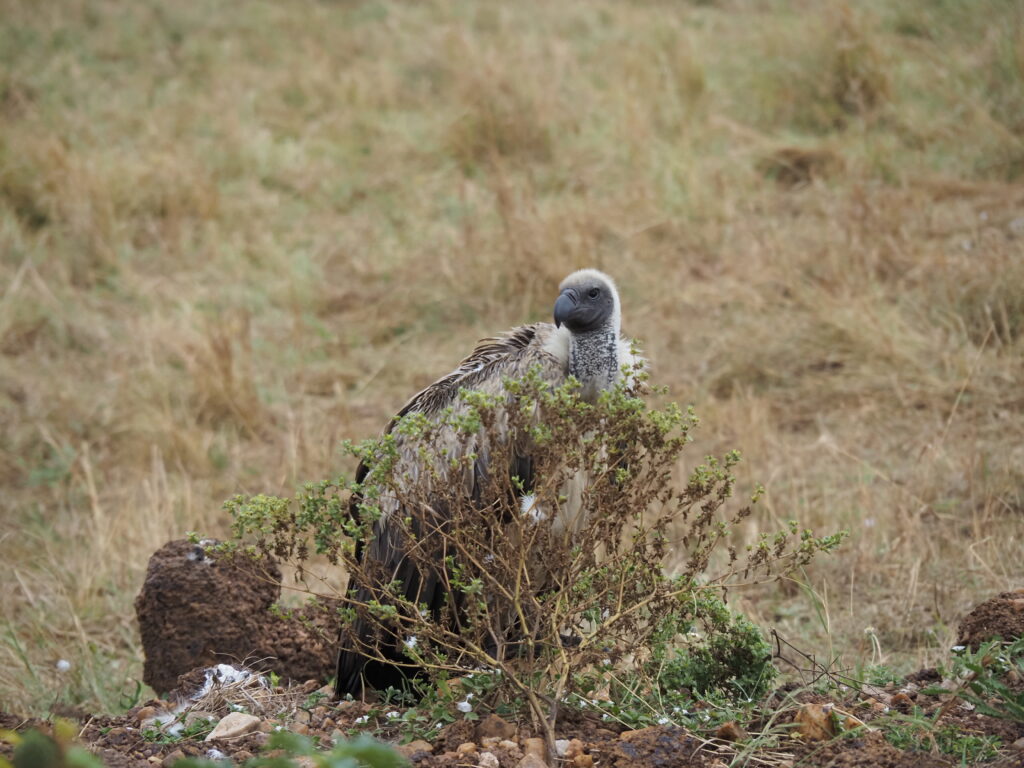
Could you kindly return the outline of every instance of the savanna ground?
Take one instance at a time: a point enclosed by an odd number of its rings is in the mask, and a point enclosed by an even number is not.
[[[374,435],[409,394],[452,368],[478,338],[520,323],[548,318],[559,280],[574,268],[596,265],[619,280],[626,332],[641,339],[658,382],[703,419],[691,459],[740,448],[744,489],[763,481],[767,492],[746,533],[793,518],[821,532],[849,529],[847,544],[794,581],[732,593],[733,604],[799,646],[854,670],[879,663],[904,672],[947,659],[959,618],[979,600],[1024,582],[1024,8],[1010,0],[819,3],[798,1],[482,3],[70,1],[58,4],[0,0],[0,633],[0,700],[8,710],[40,714],[57,701],[113,713],[133,700],[143,661],[132,606],[149,554],[185,531],[227,532],[222,500],[238,492],[290,494],[298,484],[342,471],[340,440]]]

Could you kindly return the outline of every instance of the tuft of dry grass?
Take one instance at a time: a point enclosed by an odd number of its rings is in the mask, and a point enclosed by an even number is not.
[[[55,699],[113,710],[132,699],[142,662],[131,606],[150,552],[183,531],[223,532],[222,500],[238,492],[288,493],[300,482],[341,472],[339,440],[375,434],[411,392],[451,369],[477,338],[525,321],[548,318],[556,282],[574,267],[595,265],[618,278],[627,330],[644,340],[656,380],[699,411],[707,452],[739,447],[747,457],[743,480],[767,485],[763,517],[852,530],[849,545],[793,583],[735,596],[761,621],[807,647],[829,646],[852,664],[879,659],[864,628],[872,626],[886,663],[904,668],[942,658],[961,613],[988,593],[1020,585],[1024,459],[1022,258],[1024,254],[1022,13],[1018,3],[866,2],[830,7],[799,0],[694,4],[575,2],[554,4],[249,2],[132,3],[78,0],[51,10],[25,0],[0,0],[0,579],[0,698],[9,709],[44,711]]]

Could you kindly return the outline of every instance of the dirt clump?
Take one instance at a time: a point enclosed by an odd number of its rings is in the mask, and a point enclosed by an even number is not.
[[[888,742],[880,732],[866,732],[854,738],[841,738],[826,742],[818,742],[806,745],[801,751],[797,763],[808,768],[887,768],[947,768],[954,764],[946,760],[923,752],[909,752],[900,750]]]
[[[985,642],[998,638],[1009,642],[1024,635],[1024,588],[1012,591],[1005,592],[978,605],[962,620],[958,628],[958,644],[970,647],[974,652]]]
[[[182,539],[169,542],[151,556],[143,585],[135,604],[145,656],[143,680],[159,693],[169,692],[179,684],[179,677],[196,669],[227,662],[256,661],[261,668],[291,680],[326,680],[333,672],[340,621],[335,606],[324,603],[306,606],[286,616],[271,611],[281,594],[281,573],[274,562],[257,560],[243,554],[219,555],[209,550],[210,541],[197,543]]]

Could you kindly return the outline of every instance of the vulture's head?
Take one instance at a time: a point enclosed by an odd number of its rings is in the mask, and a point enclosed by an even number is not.
[[[588,333],[604,329],[611,329],[617,335],[620,328],[620,308],[618,294],[613,280],[602,272],[592,269],[583,269],[571,274],[563,280],[560,286],[560,294],[554,306],[554,321],[557,326],[565,325],[573,334]]]

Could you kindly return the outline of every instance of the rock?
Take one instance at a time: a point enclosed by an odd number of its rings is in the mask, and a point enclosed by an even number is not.
[[[308,724],[311,719],[311,714],[308,710],[298,709],[294,714],[293,718],[294,722]]]
[[[793,721],[797,725],[797,729],[805,741],[824,741],[833,738],[836,734],[835,724],[830,705],[825,705],[814,703],[807,703],[802,706],[794,716]]]
[[[733,742],[741,741],[747,737],[746,732],[738,725],[736,721],[729,721],[719,726],[715,733],[716,737],[723,740]]]
[[[269,659],[268,668],[286,678],[302,680],[313,678],[313,691],[334,672],[336,649],[323,639],[337,637],[341,618],[332,606],[306,606],[287,619],[271,614],[270,607],[279,599],[281,574],[276,564],[239,554],[232,557],[208,554],[202,546],[182,539],[169,542],[151,556],[142,589],[134,602],[145,656],[143,680],[161,694],[173,690],[178,677],[196,668],[209,667],[228,657],[239,658],[253,657]]]
[[[502,740],[497,737],[484,737],[480,739],[481,746],[486,749],[487,748],[498,746]]]
[[[523,741],[523,751],[525,755],[534,755],[544,760],[547,755],[547,749],[544,739],[538,738],[528,738]]]
[[[577,768],[593,768],[594,760],[590,754],[578,754],[573,759],[573,765]]]
[[[565,739],[557,739],[555,742],[555,749],[556,755],[560,758],[566,757],[569,747],[569,740]]]
[[[510,750],[518,750],[519,746],[517,742],[507,739],[505,739],[498,742],[497,746],[503,749]]]
[[[199,710],[191,710],[186,713],[184,720],[184,725],[188,726],[193,724],[200,720],[205,720],[209,721],[218,719],[216,715],[210,712]]]
[[[527,753],[519,762],[517,768],[549,768],[545,760],[533,753]]]
[[[169,768],[178,761],[186,758],[184,752],[180,749],[176,749],[161,760],[162,768]]]
[[[473,742],[466,742],[459,745],[456,750],[456,753],[460,755],[464,755],[477,752],[477,745]]]
[[[343,741],[347,739],[347,734],[340,729],[336,728],[330,733],[330,738],[333,743],[337,743]],[[411,744],[416,744],[421,742],[415,741]],[[400,750],[402,748],[398,747],[396,748]]]
[[[961,622],[958,628],[958,645],[966,646],[975,651],[984,643],[997,637],[1010,641],[1024,636],[1024,588],[1013,591],[1005,592],[976,606]]]
[[[1011,746],[1015,749],[1020,751],[1024,751],[1024,737],[1022,737],[1013,742]]]
[[[492,713],[478,723],[476,730],[477,737],[481,742],[486,738],[508,739],[513,739],[517,731],[516,726],[508,722],[499,716]]]
[[[602,754],[602,764],[606,758],[608,765],[623,766],[671,766],[680,765],[680,755],[691,755],[703,748],[705,742],[696,738],[679,726],[653,726],[622,734],[619,740],[611,744],[607,754]]]
[[[498,758],[494,753],[485,751],[481,753],[477,764],[478,768],[500,768],[500,762]]]
[[[305,723],[299,722],[290,723],[289,730],[299,735],[308,735],[310,730],[309,726]]]
[[[255,731],[259,726],[261,721],[259,717],[249,714],[233,711],[220,720],[204,741],[211,741],[217,739],[231,739]]]
[[[155,707],[151,706],[144,706],[137,711],[135,715],[135,719],[137,723],[142,723],[148,720],[151,720],[155,718],[157,711]]]
[[[569,741],[569,744],[564,757],[568,760],[573,760],[578,756],[584,753],[584,744],[579,738],[574,738]]]
[[[278,729],[278,725],[270,720],[262,720],[258,727],[259,731],[266,733],[270,733]]]
[[[320,724],[320,728],[325,731],[328,732],[332,731],[336,726],[336,722],[330,717],[327,717],[322,720]]]
[[[434,748],[430,743],[423,740],[416,740],[407,744],[396,746],[395,750],[411,761],[417,756],[426,756],[432,754]],[[341,739],[346,738],[345,734],[341,734]]]

